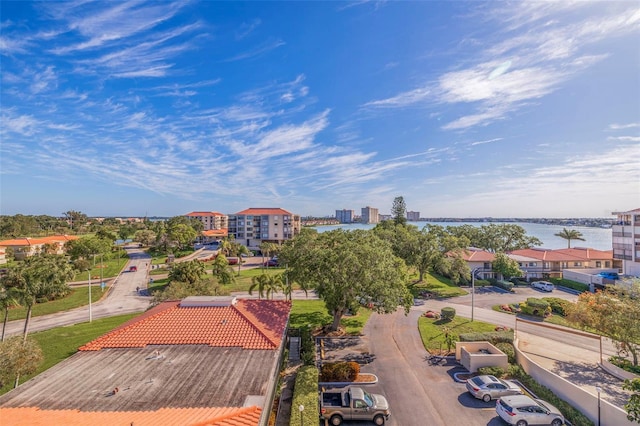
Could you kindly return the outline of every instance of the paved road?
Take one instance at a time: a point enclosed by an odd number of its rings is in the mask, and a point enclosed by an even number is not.
[[[137,266],[137,272],[123,272],[115,279],[106,297],[91,305],[91,315],[92,319],[104,318],[127,313],[142,312],[149,307],[149,298],[138,295],[136,288],[144,289],[147,285],[148,279],[148,270],[150,262],[150,257],[140,249],[127,247],[130,259],[126,266],[125,271],[131,266]],[[89,321],[89,305],[75,309],[50,315],[34,317],[30,320],[29,332],[33,332]],[[24,320],[8,322],[6,331],[9,336],[23,333]]]

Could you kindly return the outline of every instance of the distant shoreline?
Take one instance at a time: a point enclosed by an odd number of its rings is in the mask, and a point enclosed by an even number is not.
[[[615,220],[614,218],[520,218],[422,218],[417,221],[410,221],[414,223],[418,222],[433,223],[528,223],[565,226],[569,227],[574,226],[600,228],[610,229]],[[302,220],[302,227],[309,227],[328,226],[343,225],[359,224],[362,222],[340,223],[332,218],[309,218]]]

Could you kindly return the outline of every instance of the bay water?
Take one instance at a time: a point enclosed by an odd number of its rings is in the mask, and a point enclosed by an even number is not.
[[[565,228],[571,230],[575,230],[580,232],[585,241],[575,240],[571,240],[571,247],[583,247],[605,251],[612,250],[612,229],[606,228],[556,225],[524,222],[493,222],[496,224],[514,224],[522,227],[526,232],[527,236],[536,237],[543,242],[541,247],[547,249],[558,249],[567,248],[567,240],[553,235],[560,232]],[[324,232],[336,229],[354,230],[357,229],[370,229],[374,227],[374,224],[353,223],[351,224],[327,225],[314,227],[319,232]],[[421,229],[428,224],[432,224],[444,226],[451,226],[470,225],[479,227],[488,224],[492,222],[432,222],[421,221],[419,222],[407,222],[410,224],[416,226]]]

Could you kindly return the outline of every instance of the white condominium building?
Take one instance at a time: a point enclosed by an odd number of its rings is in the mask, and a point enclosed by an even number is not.
[[[238,242],[252,249],[258,249],[262,242],[270,242],[280,244],[284,241],[292,238],[300,232],[301,226],[300,215],[295,215],[281,208],[250,208],[229,216],[228,236],[233,235]]]
[[[623,260],[623,274],[640,277],[640,208],[625,212],[613,212],[612,214],[618,216],[612,227],[612,236],[613,258]]]

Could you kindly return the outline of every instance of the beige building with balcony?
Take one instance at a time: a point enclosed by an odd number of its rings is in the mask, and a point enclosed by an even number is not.
[[[0,263],[6,263],[6,248],[12,248],[15,260],[23,260],[27,257],[37,254],[43,253],[62,254],[65,252],[65,244],[69,241],[78,239],[78,236],[64,235],[57,235],[48,237],[34,238],[20,238],[0,241],[2,256],[0,256]]]
[[[258,249],[263,242],[268,242],[279,244],[287,240],[291,239],[300,232],[301,226],[301,220],[299,215],[295,215],[290,212],[280,208],[249,208],[229,216],[228,236],[233,235],[238,242],[251,249]]]
[[[613,257],[614,259],[622,261],[622,273],[626,275],[632,275],[640,278],[640,208],[624,212],[613,212],[612,214],[617,216],[617,219],[612,226],[612,235]]]
[[[228,229],[228,216],[221,213],[215,212],[192,212],[185,215],[186,217],[196,219],[203,223],[203,231],[215,230]]]

